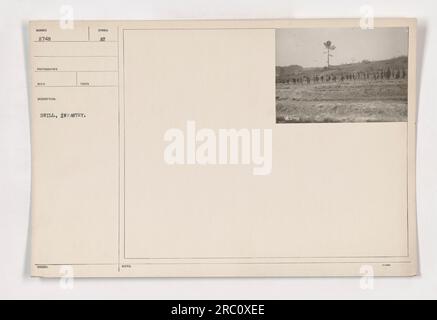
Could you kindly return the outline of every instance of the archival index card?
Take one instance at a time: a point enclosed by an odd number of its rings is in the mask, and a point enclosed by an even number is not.
[[[30,56],[32,137],[32,276],[61,277],[66,270],[79,277],[338,276],[411,276],[417,274],[415,187],[415,52],[416,24],[414,19],[381,19],[375,21],[375,29],[362,30],[358,20],[164,21],[76,21],[67,28],[56,21],[34,21],[30,23]]]

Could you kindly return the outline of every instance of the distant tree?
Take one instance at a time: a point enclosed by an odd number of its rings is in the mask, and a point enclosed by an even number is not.
[[[330,65],[330,57],[334,57],[333,56],[330,52],[336,49],[336,45],[335,47],[330,40],[329,40],[322,44],[324,44],[325,49],[327,49],[327,51],[325,52],[327,55],[327,66],[329,69]]]

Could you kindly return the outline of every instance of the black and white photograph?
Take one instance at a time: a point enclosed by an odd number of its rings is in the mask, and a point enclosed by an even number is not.
[[[408,118],[408,43],[409,39],[408,28],[379,28],[368,30],[357,28],[325,28],[321,29],[282,29],[276,31],[276,123],[338,123],[361,122],[406,122]]]

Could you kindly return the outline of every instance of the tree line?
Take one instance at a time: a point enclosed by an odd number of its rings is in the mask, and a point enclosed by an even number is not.
[[[406,79],[408,75],[406,68],[397,69],[393,69],[389,67],[384,70],[372,71],[346,72],[329,73],[321,74],[315,74],[310,76],[304,75],[293,75],[286,79],[279,79],[278,82],[296,85],[299,84],[304,84],[332,82],[357,81],[361,80],[362,81],[369,80],[367,81],[388,80]]]

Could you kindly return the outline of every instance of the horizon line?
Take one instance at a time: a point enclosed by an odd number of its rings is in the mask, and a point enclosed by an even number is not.
[[[365,61],[369,61],[371,63],[380,62],[397,59],[402,58],[408,58],[408,54],[405,55],[395,56],[394,57],[380,60],[371,60],[363,59],[363,60],[359,62],[341,63],[343,64],[330,65],[330,67],[336,67],[340,66],[357,64],[361,64]],[[308,67],[296,64],[290,64],[288,65],[275,65],[275,67],[279,67],[283,68],[297,66],[297,67],[301,67],[305,69],[314,68],[327,68],[327,66],[308,66]]]

